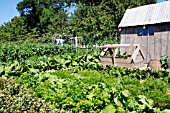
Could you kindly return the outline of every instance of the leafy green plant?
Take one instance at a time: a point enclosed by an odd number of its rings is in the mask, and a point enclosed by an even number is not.
[[[16,113],[23,112],[37,113],[42,112],[42,113],[55,112],[59,112],[60,110],[55,109],[53,106],[49,105],[42,100],[42,99],[35,97],[34,91],[33,93],[32,91],[22,88],[21,88],[11,79],[4,78],[0,77],[0,112],[4,113],[7,112],[9,113],[14,112],[18,112]]]
[[[160,60],[161,64],[161,67],[165,69],[167,69],[168,65],[167,66],[168,60],[168,56],[162,56]]]
[[[74,74],[69,71],[62,70],[58,71],[52,70],[54,71],[50,71],[43,73],[36,73],[36,75],[28,74],[24,74],[20,77],[17,80],[18,83],[32,89],[38,97],[53,105],[58,109],[62,108],[76,112],[98,112],[102,111],[103,112],[111,109],[116,112],[152,112],[160,112],[160,110],[154,107],[154,101],[141,94],[142,94],[142,91],[146,92],[143,88],[137,90],[142,90],[141,92],[136,94],[136,92],[132,93],[130,91],[132,90],[128,84],[126,83],[131,80],[130,84],[134,85],[138,82],[140,84],[139,80],[132,83],[133,80],[126,78],[122,77],[128,81],[126,82],[120,78],[111,77],[107,76],[108,77],[102,76],[101,75],[101,78],[99,73],[94,73],[87,71],[79,73]],[[142,85],[138,85],[140,86],[135,86],[138,88],[143,87]],[[153,90],[157,91],[156,90],[155,87]],[[154,83],[150,85],[153,86]],[[148,87],[147,85],[145,88]],[[123,87],[126,86],[128,87]]]
[[[16,43],[12,42],[14,43],[10,42],[12,43],[5,43],[0,46],[1,47],[0,54],[0,61],[3,62],[11,62],[15,60],[17,60],[21,62],[22,62],[27,59],[34,56],[52,55],[64,54],[69,52],[72,53],[77,53],[77,48],[75,46],[71,45],[56,46],[56,45],[51,43],[47,44],[39,43],[20,42]]]
[[[154,70],[147,69],[145,70],[133,69],[129,69],[121,67],[103,66],[99,63],[98,54],[95,52],[88,54],[83,54],[75,52],[68,53],[65,48],[57,49],[60,53],[65,53],[56,55],[53,54],[47,55],[48,47],[49,46],[47,43],[47,50],[44,49],[44,45],[39,45],[29,44],[24,48],[34,48],[30,52],[24,53],[23,51],[23,55],[28,54],[29,57],[23,58],[23,62],[17,59],[11,63],[7,62],[5,66],[0,66],[0,72],[1,76],[4,76],[14,78],[20,86],[25,87],[34,91],[35,95],[45,101],[54,106],[58,109],[64,108],[66,110],[76,112],[104,112],[111,109],[116,112],[133,112],[137,111],[144,112],[159,112],[160,107],[161,111],[167,108],[169,109],[170,98],[166,93],[168,86],[169,79],[169,75],[170,71],[168,69]],[[20,50],[16,47],[17,48],[13,50],[20,55]],[[8,57],[13,58],[17,56],[15,53]],[[37,55],[35,54],[39,51],[43,52]],[[33,51],[36,53],[29,56],[29,55]],[[6,61],[10,61],[8,58]],[[6,47],[8,51],[8,46]]]
[[[126,52],[122,54],[118,54],[117,53],[116,58],[127,58],[129,56]]]

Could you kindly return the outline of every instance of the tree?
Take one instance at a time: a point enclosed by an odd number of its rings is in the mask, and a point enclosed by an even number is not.
[[[64,9],[66,6],[67,1],[69,5],[69,1],[61,0],[60,1],[56,0],[23,0],[23,1],[18,3],[17,6],[18,11],[19,11],[21,16],[25,16],[27,18],[25,23],[27,23],[28,29],[29,30],[31,31],[34,27],[35,28],[42,34],[46,33],[52,30],[49,30],[50,26],[56,22],[56,21],[53,20],[61,21],[56,19],[57,15],[60,14],[61,10],[63,10],[63,13],[67,13],[64,10]],[[62,16],[66,16],[64,17],[65,19],[67,15],[66,14]],[[63,20],[62,23],[64,24]]]
[[[114,18],[114,14],[113,16],[110,12],[111,9],[108,7],[103,3],[97,6],[87,7],[89,8],[84,7],[82,3],[80,7],[79,5],[80,10],[79,8],[75,13],[76,16],[73,16],[72,20],[71,21],[72,30],[76,32],[76,35],[81,36],[85,36],[86,38],[85,37],[86,42],[95,42],[95,40],[101,40],[105,37],[109,37],[109,36],[113,35],[113,33],[115,29],[115,25],[114,21],[112,21]],[[82,13],[85,12],[86,10],[86,13]]]
[[[4,23],[4,25],[0,26],[0,40],[2,41],[6,40],[7,41],[15,41],[19,39],[21,39],[25,36],[24,35],[28,33],[26,24],[24,23],[25,19],[24,17],[16,17],[18,16],[15,17],[9,22]]]
[[[47,34],[52,34],[56,33],[58,34],[62,34],[66,33],[66,35],[73,36],[78,35],[76,36],[81,36],[85,37],[85,41],[90,43],[94,43],[110,39],[109,41],[118,42],[117,37],[115,38],[119,33],[118,29],[118,25],[120,22],[126,10],[126,9],[135,7],[148,4],[155,3],[157,0],[74,0],[74,3],[76,3],[77,9],[73,15],[69,19],[68,13],[65,8],[72,6],[73,0],[23,0],[17,4],[17,9],[20,13],[20,17],[15,17],[9,22],[0,27],[0,39],[13,40],[17,40],[23,38],[36,38],[41,37]]]
[[[85,37],[86,41],[91,43],[95,43],[99,40],[108,40],[108,37],[112,37],[112,41],[117,42],[117,34],[119,34],[118,25],[120,22],[126,10],[126,9],[135,7],[156,2],[155,0],[75,0],[76,4],[77,2],[77,7],[78,7],[71,19],[69,30],[70,28],[70,33],[74,34],[73,33],[72,31],[76,32],[76,35],[80,35]]]

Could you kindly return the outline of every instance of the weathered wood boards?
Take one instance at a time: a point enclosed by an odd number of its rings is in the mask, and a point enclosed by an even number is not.
[[[104,65],[109,65],[114,66],[113,60],[112,56],[100,56],[100,62]]]
[[[114,58],[116,59],[115,62],[116,66],[124,67],[131,68],[141,68],[143,66],[144,62],[144,60],[140,60],[139,62],[135,63],[133,63],[131,58],[129,56],[127,59],[121,58]],[[103,65],[108,65],[115,66],[113,62],[113,61],[112,57],[105,56],[101,56],[103,57],[100,57],[100,60]]]
[[[97,48],[134,48],[140,45],[138,44],[113,44],[111,45],[107,45],[101,46],[97,46]]]
[[[114,44],[112,45],[99,46],[96,48],[103,48],[105,49],[101,52],[100,57],[99,57],[102,64],[105,65],[118,66],[130,68],[134,67],[138,67],[138,68],[142,67],[142,66],[144,63],[145,56],[143,51],[140,49],[140,45],[138,44]],[[135,49],[133,50],[135,50],[132,55],[128,55],[128,57],[126,58],[115,58],[116,54],[114,50],[112,49],[115,48],[134,48],[135,46]],[[110,52],[110,55],[112,56],[105,56],[106,52]]]
[[[167,42],[168,40],[167,45],[168,45],[167,50],[167,54],[170,58],[170,31],[168,34]],[[169,30],[170,30],[170,29],[169,28]]]
[[[148,63],[153,60],[160,60],[161,56],[167,55],[170,61],[170,23],[162,23],[153,25],[154,27],[154,35],[142,36],[137,36],[136,30],[137,32],[137,26],[132,27],[128,27],[122,28],[121,37],[121,44],[134,44],[136,43],[141,45],[141,48],[140,48],[146,56],[145,61],[145,63]],[[130,49],[130,52],[129,51],[129,49],[121,48],[121,52],[127,52],[131,53],[131,52],[135,50]],[[139,56],[138,59],[140,59]]]

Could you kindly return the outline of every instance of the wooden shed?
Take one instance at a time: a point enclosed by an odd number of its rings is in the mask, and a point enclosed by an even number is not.
[[[170,1],[165,1],[167,2],[162,2],[160,3],[142,6],[136,8],[128,9],[126,11],[119,25],[119,29],[121,30],[121,44],[140,44],[141,48],[144,53],[146,57],[144,63],[148,63],[152,60],[157,60],[159,61],[161,56],[167,55],[170,59]],[[127,48],[122,48],[121,50],[122,54],[123,52],[127,52],[129,54],[133,54],[131,53],[135,50]]]

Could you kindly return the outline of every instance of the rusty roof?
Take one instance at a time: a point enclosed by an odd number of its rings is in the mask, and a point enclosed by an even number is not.
[[[118,27],[124,27],[133,26],[144,25],[160,23],[166,22],[170,22],[170,1],[164,1],[166,2],[156,3],[158,4],[153,4],[142,6],[130,9],[127,9]]]

